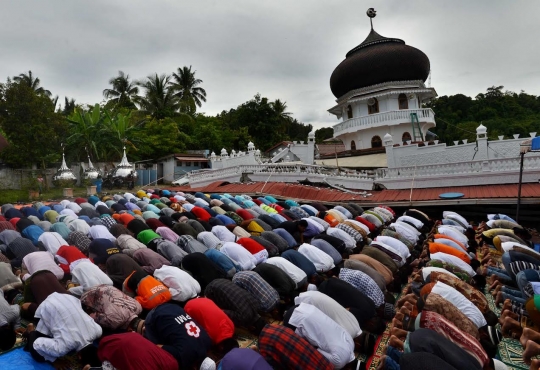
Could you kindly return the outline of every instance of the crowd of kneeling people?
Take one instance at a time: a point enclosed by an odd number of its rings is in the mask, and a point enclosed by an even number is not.
[[[379,362],[379,369],[504,369],[506,365],[495,359],[501,334],[520,339],[524,349],[524,361],[536,370],[540,368],[535,356],[540,353],[540,254],[534,250],[530,233],[504,214],[488,215],[489,221],[473,225],[456,212],[444,212],[441,220],[433,220],[420,210],[410,209],[398,216],[390,207],[380,206],[364,210],[354,202],[339,205],[301,204],[291,200],[279,201],[270,196],[255,198],[245,195],[186,193],[151,189],[111,196],[78,198],[45,205],[39,202],[19,209],[8,203],[0,208],[0,287],[0,351],[10,350],[21,339],[35,361],[61,362],[64,356],[75,353],[86,368],[164,370],[171,369],[364,369],[367,363],[356,360],[357,354],[372,355],[378,339],[389,325],[391,336]],[[257,346],[239,348],[236,327],[258,336]],[[500,319],[490,308],[484,292],[488,280],[497,305],[504,304]]]

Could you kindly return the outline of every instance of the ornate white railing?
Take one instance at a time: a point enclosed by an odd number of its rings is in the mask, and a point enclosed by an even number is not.
[[[322,177],[329,176],[345,179],[368,179],[372,177],[365,171],[346,171],[314,165],[298,164],[263,164],[259,165],[244,165],[222,169],[213,170],[201,172],[193,172],[188,174],[189,180],[191,184],[213,180],[225,179],[232,176],[240,175],[244,173],[249,174],[257,174],[280,175],[316,176],[318,175]]]
[[[416,113],[420,121],[424,120],[434,121],[434,113],[432,109],[428,108],[424,109],[417,109],[397,110],[374,114],[353,118],[341,123],[339,123],[333,126],[335,136],[345,130],[366,128],[367,126],[376,125],[379,123],[383,123],[388,124],[392,121],[410,122],[411,118],[410,113]]]

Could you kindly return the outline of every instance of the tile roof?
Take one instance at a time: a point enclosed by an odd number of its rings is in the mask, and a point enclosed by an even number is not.
[[[338,202],[359,202],[366,205],[380,204],[395,205],[464,204],[515,204],[518,190],[518,184],[488,185],[415,189],[411,193],[411,189],[372,191],[368,193],[373,194],[365,198],[359,194],[344,192],[339,190],[291,183],[271,182],[266,183],[261,182],[247,183],[231,183],[219,181],[198,188],[182,187],[172,188],[172,190],[188,192],[221,193],[257,195],[271,195],[278,198],[294,199],[308,201],[315,201],[327,203]],[[540,203],[540,183],[528,183],[522,185],[522,203]],[[458,192],[465,194],[463,198],[448,200],[439,199],[439,193]]]
[[[345,145],[341,142],[337,143],[334,143],[316,144],[319,154],[324,156],[325,155],[331,155],[329,154],[335,155],[336,151],[338,153],[345,151]]]

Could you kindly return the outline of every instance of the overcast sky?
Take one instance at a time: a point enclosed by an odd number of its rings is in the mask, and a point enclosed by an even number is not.
[[[383,36],[400,38],[427,54],[431,62],[432,74],[431,84],[440,96],[461,93],[473,96],[492,85],[504,85],[506,89],[540,95],[540,1],[466,0],[439,1],[427,0],[392,1],[312,0],[274,0],[270,1],[238,0],[146,1],[138,0],[69,0],[9,1],[0,2],[0,79],[30,70],[41,79],[42,85],[63,101],[64,96],[76,99],[77,103],[94,103],[102,100],[102,90],[108,87],[108,80],[122,70],[137,80],[153,73],[171,73],[181,66],[192,65],[207,92],[208,100],[200,111],[213,115],[238,106],[258,93],[271,99],[285,100],[294,117],[317,128],[338,123],[327,111],[336,102],[329,88],[329,76],[348,51],[363,41],[369,31],[369,20],[365,14],[368,7],[375,7],[378,16],[374,19],[375,30]]]

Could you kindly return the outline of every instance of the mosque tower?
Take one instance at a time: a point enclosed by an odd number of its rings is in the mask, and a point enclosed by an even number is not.
[[[405,44],[403,40],[396,38],[388,38],[380,35],[373,29],[373,19],[377,13],[372,7],[366,12],[371,21],[371,31],[365,40],[346,54],[346,58],[335,68],[330,79],[330,87],[337,100],[337,104],[328,111],[336,116],[341,122],[333,126],[334,138],[339,139],[344,143],[346,150],[358,150],[383,147],[383,138],[390,133],[394,143],[408,143],[425,141],[428,129],[436,126],[433,110],[426,108],[422,108],[422,104],[437,96],[436,92],[433,88],[424,86],[430,72],[430,63],[428,57],[421,51]]]

